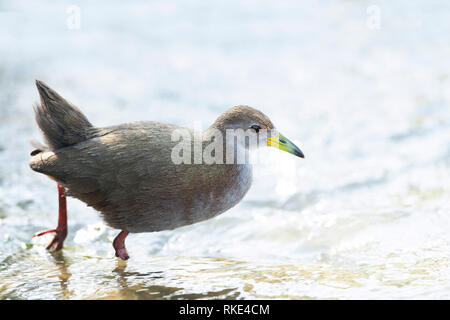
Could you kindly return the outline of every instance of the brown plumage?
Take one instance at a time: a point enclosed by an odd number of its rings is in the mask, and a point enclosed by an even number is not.
[[[109,226],[123,231],[121,245],[115,247],[117,252],[122,246],[125,251],[123,241],[128,233],[159,231],[176,228],[211,218],[231,208],[242,199],[250,187],[252,178],[251,166],[247,164],[174,164],[171,158],[172,150],[180,141],[172,141],[171,134],[175,129],[183,129],[192,134],[193,130],[159,122],[149,121],[137,122],[102,128],[94,127],[80,111],[41,81],[36,81],[41,101],[40,105],[35,106],[36,121],[43,133],[45,145],[33,151],[30,166],[33,170],[46,175],[68,190],[68,195],[77,198],[101,212],[103,218]],[[257,122],[262,128],[273,129],[273,124],[262,112],[246,106],[238,106],[221,115],[211,127],[201,134],[202,136],[214,129],[224,132],[231,128],[247,128]],[[126,253],[117,255],[124,259],[129,258]],[[204,140],[203,145],[212,142]]]

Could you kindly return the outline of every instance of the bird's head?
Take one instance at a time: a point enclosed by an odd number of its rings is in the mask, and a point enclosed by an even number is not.
[[[256,136],[257,146],[269,146],[277,148],[299,157],[304,158],[303,152],[293,143],[279,132],[268,117],[260,111],[248,106],[236,106],[223,113],[215,122],[212,127],[220,130],[225,133],[228,130],[233,130],[242,132],[247,135],[251,135]],[[247,142],[246,141],[246,146],[252,148],[252,145]]]

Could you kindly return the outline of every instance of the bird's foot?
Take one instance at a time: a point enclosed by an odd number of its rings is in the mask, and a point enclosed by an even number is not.
[[[53,251],[57,251],[62,249],[64,241],[67,235],[67,216],[66,197],[65,190],[63,186],[57,185],[58,189],[59,208],[58,219],[58,226],[54,229],[48,230],[36,233],[33,237],[38,237],[50,233],[55,233],[54,237],[49,243],[46,247],[47,250]]]
[[[126,249],[124,248],[122,249],[117,249],[115,253],[115,256],[123,260],[128,260],[129,258],[129,256]]]
[[[129,233],[126,231],[121,231],[116,237],[113,242],[113,246],[115,250],[115,256],[122,259],[122,260],[126,260],[130,258],[125,247],[125,239]]]
[[[57,251],[61,249],[62,249],[64,241],[67,235],[67,228],[55,228],[57,229],[53,229],[40,232],[36,233],[33,237],[37,237],[50,233],[55,233],[54,237],[49,243],[46,247],[47,250],[53,251]]]

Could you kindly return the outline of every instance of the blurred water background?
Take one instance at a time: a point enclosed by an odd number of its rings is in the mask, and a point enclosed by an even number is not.
[[[247,0],[233,1],[0,1],[0,299],[162,299],[194,298],[343,299],[450,299],[450,26],[448,1],[281,1]],[[129,236],[126,242],[131,259],[124,263],[116,259],[110,242],[118,232],[104,226],[98,213],[78,200],[68,199],[69,235],[63,251],[52,255],[44,249],[51,236],[32,239],[34,232],[54,227],[57,220],[57,192],[55,182],[28,169],[30,139],[40,139],[31,104],[39,100],[34,80],[39,78],[82,109],[94,125],[103,126],[146,119],[207,128],[219,114],[234,105],[246,104],[259,108],[270,117],[281,131],[305,152],[305,161],[274,149],[263,152],[268,157],[274,157],[270,164],[254,166],[255,183],[245,199],[235,208],[211,220],[175,230]],[[80,24],[73,18],[80,9]]]

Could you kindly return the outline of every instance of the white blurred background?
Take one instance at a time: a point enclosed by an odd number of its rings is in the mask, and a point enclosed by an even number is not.
[[[192,297],[273,298],[423,298],[450,299],[450,77],[450,4],[446,1],[145,1],[0,1],[0,298],[167,298]],[[269,116],[282,133],[297,144],[306,155],[305,161],[274,149],[263,151],[272,165],[254,167],[255,183],[241,204],[215,219],[176,230],[131,236],[126,240],[131,257],[126,266],[116,263],[110,242],[118,231],[105,228],[98,213],[77,200],[69,199],[69,235],[64,251],[58,255],[47,254],[43,248],[50,238],[30,239],[34,232],[55,226],[57,217],[56,186],[51,180],[28,169],[30,139],[40,139],[31,104],[39,99],[33,80],[40,79],[78,106],[96,126],[104,126],[139,120],[156,120],[189,126],[200,122],[205,129],[218,115],[236,104],[255,106]]]

